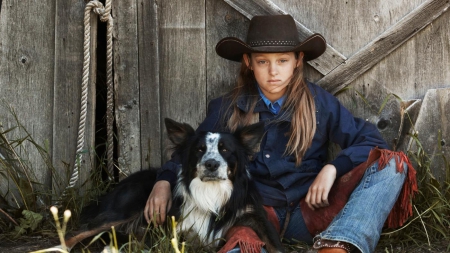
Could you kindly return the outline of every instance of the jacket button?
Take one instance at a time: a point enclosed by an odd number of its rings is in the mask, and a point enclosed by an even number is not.
[[[292,201],[290,204],[291,207],[295,205],[294,204]]]
[[[266,158],[270,158],[270,154],[266,154],[265,156]]]

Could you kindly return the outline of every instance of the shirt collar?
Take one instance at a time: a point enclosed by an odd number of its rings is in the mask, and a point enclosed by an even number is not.
[[[264,94],[260,88],[258,84],[257,86],[258,90],[261,97],[264,102],[269,110],[273,113],[276,114],[278,114],[286,98],[286,95],[284,95],[279,99],[272,103]]]
[[[250,95],[243,94],[238,97],[237,102],[237,107],[244,112],[248,112],[247,103],[248,100],[251,95]],[[263,101],[261,97],[258,95],[260,98],[258,102],[256,104],[254,109],[254,113],[269,112],[271,112],[270,111]],[[291,122],[291,115],[286,111],[282,111],[284,112],[274,115],[278,120],[284,121]]]

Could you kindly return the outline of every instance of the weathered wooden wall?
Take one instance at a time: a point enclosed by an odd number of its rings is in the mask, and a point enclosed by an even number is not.
[[[327,38],[329,46],[325,55],[307,67],[306,72],[310,80],[317,82],[332,92],[342,91],[335,95],[357,116],[365,118],[376,124],[392,148],[404,150],[410,145],[406,134],[414,124],[420,110],[421,101],[429,89],[450,86],[450,77],[444,66],[449,66],[449,25],[448,2],[442,0],[390,1],[337,1],[253,0],[195,1],[153,2],[153,13],[158,21],[152,23],[153,34],[159,34],[150,40],[157,45],[158,65],[144,66],[140,73],[148,73],[155,68],[159,70],[159,81],[151,82],[153,89],[149,89],[147,94],[141,93],[141,103],[148,99],[155,104],[151,107],[160,109],[153,122],[148,129],[140,128],[142,138],[149,131],[149,136],[161,136],[161,143],[149,143],[148,139],[141,138],[141,149],[150,151],[161,150],[162,155],[168,144],[164,135],[163,117],[169,117],[197,125],[205,115],[207,102],[230,89],[234,82],[239,64],[227,61],[217,56],[214,49],[216,42],[226,36],[244,37],[250,16],[262,14],[291,13],[300,26],[301,37],[313,32],[320,32]],[[157,159],[159,154],[155,153],[150,159],[150,165],[157,165],[167,157]],[[406,110],[414,122],[407,121],[403,115]],[[148,57],[146,52],[139,50],[140,57]],[[140,16],[136,25],[142,26]],[[141,117],[143,118],[142,110],[149,110],[141,106]],[[147,17],[147,22],[154,20]],[[149,84],[141,83],[141,87]]]
[[[0,94],[2,102],[1,113],[6,116],[2,119],[2,128],[6,130],[14,126],[13,116],[8,110],[9,105],[13,107],[19,119],[26,119],[24,123],[33,137],[41,143],[51,140],[52,134],[52,111],[46,108],[52,104],[53,88],[45,83],[53,83],[54,75],[53,63],[55,54],[54,47],[55,5],[50,1],[41,1],[33,5],[20,1],[3,1],[1,10],[0,23],[0,60]],[[50,179],[50,171],[38,169],[42,163],[36,153],[30,153],[29,159],[35,165],[34,172],[39,179],[48,184]]]
[[[448,151],[449,136],[447,128],[449,116],[445,107],[450,85],[450,13],[446,11],[450,4],[444,0],[355,1],[295,0],[191,0],[167,1],[125,0],[113,1],[114,33],[114,63],[115,101],[118,147],[118,166],[125,174],[152,166],[158,166],[168,158],[163,118],[168,117],[197,126],[205,116],[208,102],[230,89],[235,80],[239,64],[223,60],[215,54],[215,43],[225,36],[236,36],[244,39],[250,16],[268,13],[291,13],[296,20],[302,37],[314,32],[322,33],[329,43],[326,54],[308,65],[305,71],[309,79],[332,91],[356,116],[367,119],[377,125],[385,138],[394,148],[406,149],[410,144],[406,134],[414,126],[422,132],[418,138],[432,148],[436,140],[441,140],[441,149],[429,152]],[[14,0],[3,0],[0,20],[1,42],[0,96],[14,106],[20,118],[25,120],[25,125],[40,143],[48,141],[54,164],[60,172],[73,164],[79,109],[82,55],[82,21],[84,0],[44,1],[30,3]],[[50,172],[40,170],[35,168],[46,185],[50,182]],[[12,122],[6,113],[2,111],[4,129]],[[433,128],[427,126],[431,121],[423,116],[431,114],[434,118]],[[435,172],[442,178],[449,173],[439,168]],[[427,105],[438,96],[440,102],[433,107]],[[411,116],[411,121],[403,117],[406,110]],[[91,124],[89,137],[92,143],[93,129]],[[431,111],[427,108],[442,108]]]
[[[48,168],[36,149],[26,142],[24,146],[28,147],[28,151],[22,149],[19,154],[33,169],[35,176],[32,180],[50,190],[52,186],[57,194],[65,187],[75,159],[76,141],[78,124],[80,111],[81,75],[83,60],[83,20],[85,4],[83,0],[71,0],[57,1],[49,0],[28,2],[30,1],[4,0],[1,7],[0,18],[0,97],[1,103],[0,118],[3,132],[17,125],[7,107],[11,106],[15,111],[20,122],[30,134],[37,144],[47,149],[50,158],[57,173]],[[94,133],[94,109],[95,83],[90,91],[86,132],[86,151],[83,157],[82,168],[80,172],[80,183],[87,178],[91,161],[90,157],[94,155],[93,149]],[[23,132],[13,131],[7,135],[11,140],[27,135]],[[4,178],[0,178],[0,188],[6,186]]]

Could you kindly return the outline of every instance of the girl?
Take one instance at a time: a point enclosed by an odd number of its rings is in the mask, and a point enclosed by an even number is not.
[[[242,62],[237,84],[229,94],[211,101],[208,107],[208,115],[197,131],[233,131],[239,127],[261,121],[266,122],[266,133],[255,156],[248,169],[261,195],[269,217],[274,219],[282,237],[288,241],[296,240],[312,243],[319,252],[348,252],[352,251],[373,252],[378,242],[383,225],[398,197],[405,179],[407,167],[403,160],[407,160],[404,155],[395,154],[397,159],[392,158],[392,152],[385,151],[388,147],[375,126],[361,119],[353,117],[334,96],[314,84],[306,82],[303,76],[303,64],[320,56],[326,49],[325,39],[316,33],[300,43],[294,19],[289,15],[256,16],[251,20],[246,41],[231,37],[222,39],[216,46],[216,53],[225,59]],[[307,222],[330,205],[329,194],[335,181],[367,160],[370,152],[377,148],[384,162],[369,164],[364,168],[361,182],[353,191],[345,206],[322,233],[316,234],[308,230]],[[159,170],[158,181],[148,199],[145,211],[147,221],[156,213],[156,223],[161,224],[165,221],[166,213],[171,206],[171,187],[176,181],[178,162],[175,156]],[[338,143],[342,150],[333,160],[327,162],[328,142]],[[226,251],[237,252],[235,245],[225,245]],[[301,201],[307,204],[300,206]]]

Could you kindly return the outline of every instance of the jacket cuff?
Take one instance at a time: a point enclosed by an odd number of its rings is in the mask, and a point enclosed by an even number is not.
[[[164,170],[159,172],[158,173],[156,180],[157,181],[159,181],[164,180],[169,182],[171,186],[171,188],[173,188],[175,184],[177,179],[177,174],[172,171],[168,170]]]
[[[329,163],[330,164],[334,165],[336,167],[337,173],[336,177],[338,178],[350,171],[354,168],[353,163],[349,157],[344,155],[340,155],[342,156],[339,156],[334,160]]]

